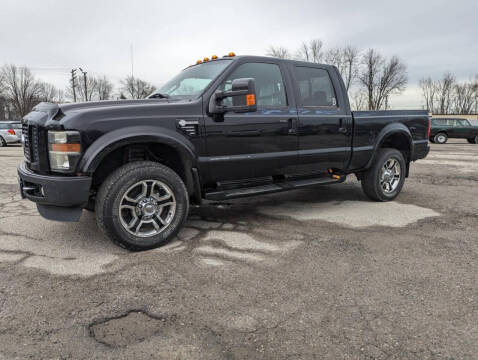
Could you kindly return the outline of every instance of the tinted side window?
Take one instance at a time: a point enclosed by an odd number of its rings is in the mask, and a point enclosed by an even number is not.
[[[299,95],[299,103],[304,106],[335,107],[337,106],[337,102],[335,92],[331,80],[327,71],[323,69],[304,67],[295,67],[295,73],[298,85]]]
[[[256,99],[258,107],[278,107],[287,106],[286,94],[280,69],[278,65],[265,63],[247,63],[241,65],[236,69],[233,72],[219,88],[225,90],[231,90],[232,84],[232,80],[240,78],[255,78],[256,82]],[[226,105],[232,105],[232,98],[227,98],[222,102]]]
[[[8,129],[8,125],[6,124],[0,124],[0,129]]]
[[[436,120],[432,120],[433,125],[437,125],[438,126],[442,125],[446,125],[446,120],[444,119],[434,119]]]

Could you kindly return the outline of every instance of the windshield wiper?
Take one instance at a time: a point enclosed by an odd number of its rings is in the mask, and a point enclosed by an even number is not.
[[[162,98],[169,99],[170,97],[169,95],[157,92],[158,93],[155,93],[149,96],[149,98]]]

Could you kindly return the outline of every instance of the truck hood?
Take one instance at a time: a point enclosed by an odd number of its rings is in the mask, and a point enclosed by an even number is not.
[[[135,106],[149,104],[162,104],[160,103],[166,104],[179,101],[181,100],[159,99],[141,99],[137,100],[110,100],[89,102],[73,103],[69,103],[57,105],[60,111],[65,114],[71,112],[75,112],[87,110],[92,110],[100,108],[126,107]],[[53,103],[48,105],[54,105]],[[41,105],[46,103],[42,103]]]
[[[128,118],[130,123],[136,119],[143,117],[150,117],[172,115],[183,112],[192,107],[201,103],[201,98],[195,101],[180,99],[156,99],[126,100],[117,100],[62,104],[58,104],[42,102],[34,107],[32,111],[24,117],[24,121],[51,128],[61,128],[63,125],[67,128],[75,128],[80,129],[88,126],[89,123],[106,120],[114,120]],[[121,125],[117,122],[117,126]]]

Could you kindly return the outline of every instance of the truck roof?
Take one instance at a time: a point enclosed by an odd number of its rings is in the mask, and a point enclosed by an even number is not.
[[[259,61],[259,62],[264,61],[268,61],[272,60],[280,62],[291,63],[297,65],[308,66],[312,65],[315,66],[319,65],[322,67],[330,68],[334,68],[336,66],[326,64],[309,62],[297,60],[289,59],[285,59],[273,57],[266,56],[246,55],[241,55],[229,56],[225,55],[227,56],[217,58],[219,59],[210,60],[206,62],[211,62],[219,60],[227,59],[231,59],[235,61],[246,59],[246,60]],[[202,63],[190,65],[192,66],[199,65],[205,62],[200,62]]]

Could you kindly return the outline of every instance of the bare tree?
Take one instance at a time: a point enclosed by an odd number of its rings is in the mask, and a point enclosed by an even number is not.
[[[452,96],[453,98],[453,92],[456,80],[454,76],[448,72],[443,75],[443,78],[437,82],[437,93],[438,109],[437,109],[440,114],[448,114],[451,110],[452,105],[453,101]]]
[[[429,110],[436,114],[447,114],[451,113],[462,114],[469,114],[476,111],[478,92],[478,76],[470,80],[462,82],[457,82],[454,75],[448,72],[444,74],[441,79],[435,81],[430,77],[419,80],[425,102]]]
[[[26,67],[18,67],[12,64],[3,66],[1,70],[4,81],[5,88],[4,93],[5,98],[11,103],[17,116],[22,117],[29,113],[33,107],[38,102],[38,98],[40,91],[40,84],[34,77],[30,70]]]
[[[475,109],[475,102],[477,98],[478,88],[478,84],[472,80],[461,83],[457,83],[454,87],[453,106],[453,112],[460,114],[468,114],[472,113]]]
[[[343,48],[338,47],[332,48],[326,51],[323,58],[325,63],[327,64],[336,66],[342,76],[347,92],[353,83],[356,79],[358,75],[359,59],[359,50],[356,48],[351,46],[347,46]]]
[[[406,70],[406,66],[396,55],[388,60],[381,55],[374,49],[370,49],[363,55],[362,62],[362,69],[359,75],[359,80],[363,88],[367,93],[368,106],[369,110],[379,110],[388,107],[388,100],[391,95],[400,93],[405,89],[408,79]]]
[[[132,99],[143,99],[149,95],[155,90],[154,86],[141,79],[133,77],[134,76],[129,76],[121,81],[121,85],[122,85],[121,89],[126,95],[128,97]]]
[[[102,77],[97,79],[97,92],[98,100],[106,100],[110,99],[113,91],[113,85],[111,81],[105,76]]]
[[[368,94],[363,91],[360,90],[353,92],[350,97],[351,103],[351,108],[356,111],[360,111],[368,109],[367,108],[367,95]]]
[[[351,46],[347,46],[342,49],[343,63],[343,68],[341,72],[347,91],[348,91],[353,83],[357,79],[359,68],[358,70],[360,56],[359,58],[360,51],[355,47]]]
[[[91,101],[94,99],[95,95],[97,92],[98,83],[96,78],[92,76],[87,76],[86,81],[86,86],[83,77],[81,78],[77,87],[76,86],[77,96],[81,101]],[[85,92],[85,86],[86,88],[86,95]]]
[[[266,52],[266,55],[269,56],[284,59],[290,59],[293,57],[292,56],[287,48],[280,46],[269,46],[269,47]]]
[[[296,57],[297,59],[309,62],[320,63],[323,57],[323,42],[319,39],[314,39],[307,42],[303,42],[299,49],[298,48]]]
[[[431,77],[427,77],[429,78],[424,78],[420,79],[419,84],[420,87],[422,91],[422,94],[424,98],[426,107],[430,112],[435,113],[436,111],[437,86],[436,84]]]
[[[38,100],[44,102],[57,102],[58,90],[56,87],[49,83],[44,82],[40,82],[39,94],[38,95]]]

